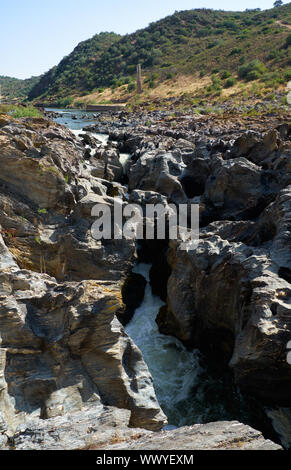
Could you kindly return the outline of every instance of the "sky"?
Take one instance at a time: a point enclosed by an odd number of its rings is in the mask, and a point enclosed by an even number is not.
[[[147,26],[151,22],[158,20],[177,11],[198,8],[207,8],[227,10],[244,10],[248,8],[258,8],[265,9],[272,8],[274,0],[144,0],[48,0],[0,0],[0,14],[1,18],[0,39],[0,75],[4,75],[19,78],[28,78],[32,76],[40,75],[59,63],[62,58],[70,53],[79,42],[85,40],[102,31],[113,31],[120,34],[130,33]],[[289,2],[285,0],[284,4]]]

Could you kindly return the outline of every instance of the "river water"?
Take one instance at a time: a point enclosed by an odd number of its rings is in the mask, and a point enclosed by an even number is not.
[[[134,268],[134,272],[143,275],[148,282],[143,303],[135,312],[133,319],[126,328],[126,332],[140,349],[154,379],[155,388],[158,400],[163,410],[167,416],[170,424],[178,426],[186,424],[193,424],[194,404],[192,398],[192,392],[199,382],[199,373],[201,370],[199,363],[199,351],[190,352],[185,349],[181,342],[174,338],[160,334],[155,320],[160,308],[164,304],[159,297],[153,296],[149,281],[149,274],[151,265],[139,264]]]
[[[177,427],[220,420],[228,420],[237,419],[243,421],[248,413],[244,401],[232,384],[228,385],[221,379],[212,379],[201,365],[203,361],[201,355],[198,350],[190,351],[186,350],[182,343],[175,338],[159,334],[156,318],[160,308],[164,304],[159,297],[153,296],[149,281],[145,291],[145,297],[140,307],[136,310],[133,318],[126,328],[126,332],[140,349],[152,375],[158,400],[169,421],[169,425]],[[62,117],[54,118],[57,123],[67,125],[77,136],[81,134],[84,126],[98,122],[98,118],[94,118],[92,113],[54,109],[47,110],[62,113]],[[148,282],[151,265],[138,264],[134,267],[134,272],[141,274]],[[108,140],[108,136],[100,134],[94,135],[105,144]],[[120,155],[120,160],[124,164],[129,155]],[[85,120],[81,118],[85,113],[89,117]],[[77,119],[72,119],[72,115],[76,115]]]

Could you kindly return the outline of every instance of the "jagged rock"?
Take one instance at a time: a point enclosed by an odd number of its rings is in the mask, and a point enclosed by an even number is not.
[[[122,293],[123,301],[126,306],[125,310],[118,314],[118,318],[124,327],[130,322],[134,315],[135,310],[140,306],[143,300],[144,296],[145,290],[147,283],[146,279],[142,275],[135,273],[131,273],[127,278],[122,288]]]
[[[290,309],[290,286],[288,275],[291,266],[290,249],[290,218],[291,188],[289,187],[280,193],[275,203],[267,209],[256,226],[252,224],[253,238],[265,223],[265,233],[270,233],[270,239],[265,237],[259,241],[265,243],[265,247],[247,246],[234,240],[229,242],[231,231],[229,222],[224,232],[218,227],[220,237],[206,228],[196,250],[190,251],[183,251],[173,244],[167,257],[172,270],[168,285],[168,297],[167,308],[162,309],[157,320],[162,332],[176,336],[189,346],[196,346],[210,355],[214,359],[218,357],[230,362],[230,366],[234,369],[236,381],[242,391],[260,399],[263,403],[287,407],[291,406],[291,369],[286,359],[286,345],[291,336]],[[236,234],[241,237],[241,228]],[[274,228],[269,230],[270,222]],[[214,231],[216,225],[211,224]]]
[[[81,138],[82,143],[86,146],[87,145],[93,149],[96,148],[102,144],[102,142],[92,135],[87,133],[88,134],[83,134],[80,136]]]
[[[280,136],[279,132],[275,128],[262,136],[259,133],[249,132],[242,136],[238,138],[236,142],[232,151],[232,155],[238,157],[245,157],[252,162],[258,165],[261,165],[265,163],[265,161],[274,155],[276,151],[280,150],[281,144]]]
[[[122,410],[129,410],[126,426],[140,427],[157,430],[164,426],[166,419],[156,399],[151,376],[139,350],[125,333],[115,314],[124,310],[121,295],[121,284],[132,268],[135,255],[134,241],[122,240],[97,242],[90,231],[93,223],[92,208],[100,202],[113,207],[114,199],[105,194],[113,184],[90,176],[80,162],[84,150],[71,132],[46,120],[28,120],[3,125],[0,134],[1,146],[0,153],[0,220],[3,230],[0,239],[0,442],[2,447],[13,436],[17,427],[33,420],[35,426],[42,421],[60,417],[86,409],[109,405]],[[32,155],[31,146],[39,153]],[[40,171],[49,165],[49,170]]]
[[[92,176],[107,180],[109,181],[122,182],[123,176],[123,167],[119,159],[119,154],[113,149],[102,149],[104,150],[99,150],[91,160],[94,167],[91,171]]]
[[[70,283],[58,284],[50,276],[24,271],[0,273],[2,287],[0,300],[1,304],[0,315],[1,349],[9,397],[14,400],[14,414],[21,412],[25,415],[46,419],[81,410],[83,406],[104,403],[117,407],[131,410],[131,426],[158,429],[166,422],[154,395],[152,380],[140,352],[126,334],[115,316],[115,312],[122,308],[121,295],[119,286],[108,282],[84,281],[80,283]]]
[[[276,409],[267,410],[268,417],[272,420],[273,426],[276,431],[280,437],[283,446],[287,449],[291,448],[291,408],[278,408]]]
[[[138,430],[129,430],[128,426],[159,430],[165,421],[155,397],[151,377],[139,351],[125,333],[116,317],[124,313],[120,287],[131,271],[135,257],[134,241],[122,240],[96,242],[92,236],[92,207],[101,202],[112,209],[116,195],[125,203],[129,200],[144,207],[150,203],[201,203],[201,240],[195,252],[180,250],[179,242],[172,243],[168,255],[169,268],[164,255],[168,243],[145,242],[141,250],[143,261],[152,262],[151,283],[155,292],[164,298],[168,274],[167,307],[161,310],[158,321],[162,331],[178,337],[189,347],[198,346],[206,353],[209,362],[228,364],[233,368],[236,381],[243,392],[254,396],[269,407],[269,415],[285,446],[290,444],[290,367],[287,363],[286,344],[291,339],[290,310],[290,187],[290,126],[275,118],[255,120],[176,114],[174,119],[168,111],[101,117],[94,131],[111,134],[108,145],[100,147],[94,155],[92,151],[99,143],[86,137],[82,140],[65,128],[45,119],[24,119],[0,118],[0,265],[0,447],[12,446],[14,436],[16,448],[91,448],[95,446],[142,446],[195,448],[275,448],[255,432],[238,424],[220,423],[154,435]],[[118,151],[132,153],[124,176]],[[121,184],[129,179],[129,193]],[[102,439],[96,428],[105,430]],[[144,440],[136,441],[141,434],[148,437]]]
[[[185,201],[186,196],[185,195],[178,177],[181,176],[182,171],[185,167],[181,155],[180,151],[175,151],[171,153],[152,152],[146,153],[140,157],[136,164],[131,167],[129,174],[129,189],[131,190],[138,189],[148,191],[158,192],[166,196],[171,200],[180,201]]]
[[[211,174],[206,182],[205,197],[219,212],[225,219],[230,216],[242,219],[246,218],[250,219],[258,216],[263,209],[272,201],[278,191],[278,187],[271,181],[263,180],[262,175],[261,168],[242,157],[226,161],[218,157],[211,163],[212,168]]]
[[[105,201],[98,199],[98,195],[105,197],[110,188],[104,185],[104,181],[88,175],[80,163],[84,150],[74,135],[68,130],[44,120],[29,120],[4,126],[0,132],[0,187],[1,191],[0,206],[0,222],[7,247],[21,268],[47,273],[61,280],[67,279],[71,280],[94,279],[118,280],[126,275],[132,269],[135,256],[134,242],[124,240],[103,242],[99,243],[92,238],[91,228],[95,219],[91,215],[92,205]],[[15,139],[24,140],[29,138],[34,148],[39,148],[39,155],[32,157],[29,152],[29,146],[20,148]],[[118,190],[119,196],[124,197],[125,191]],[[111,197],[111,207],[114,201]]]
[[[184,190],[187,196],[191,199],[196,196],[200,196],[204,193],[207,180],[210,174],[210,168],[209,161],[203,158],[196,157],[191,159],[186,169],[183,173],[180,179]]]

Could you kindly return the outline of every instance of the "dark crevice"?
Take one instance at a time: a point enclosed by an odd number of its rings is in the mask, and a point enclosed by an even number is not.
[[[122,298],[125,305],[125,309],[117,313],[118,320],[120,321],[123,326],[126,326],[130,321],[134,315],[135,310],[140,306],[144,298],[145,290],[147,283],[146,279],[142,275],[132,272],[127,278],[122,287]]]
[[[167,261],[168,241],[166,240],[144,240],[140,242],[138,250],[139,262],[147,263],[151,263],[152,265],[150,272],[150,284],[152,288],[152,293],[160,297],[165,302],[167,298],[167,286],[171,271]]]
[[[291,270],[289,268],[285,267],[281,267],[278,272],[279,277],[283,279],[289,283],[291,284]]]
[[[199,180],[191,176],[185,176],[181,178],[181,183],[184,191],[186,195],[189,199],[191,199],[195,197],[200,196],[204,193],[205,189],[205,184],[201,179]]]

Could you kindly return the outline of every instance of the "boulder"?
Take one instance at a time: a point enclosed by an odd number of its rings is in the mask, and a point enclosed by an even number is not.
[[[185,166],[179,151],[176,151],[167,153],[155,152],[149,152],[142,155],[137,162],[137,163],[130,168],[129,177],[129,189],[132,190],[137,189],[145,191],[151,191],[160,193],[163,195],[167,196],[170,201],[181,202],[185,201],[186,197],[179,179]]]

